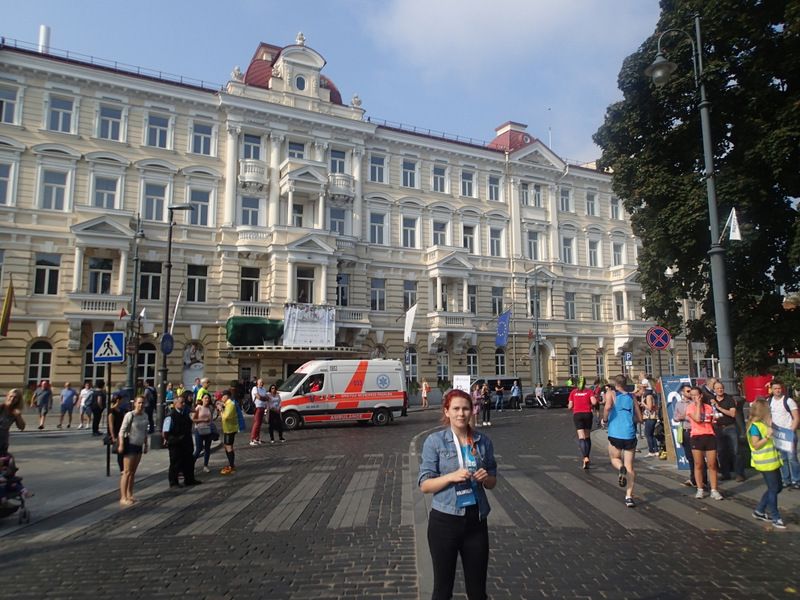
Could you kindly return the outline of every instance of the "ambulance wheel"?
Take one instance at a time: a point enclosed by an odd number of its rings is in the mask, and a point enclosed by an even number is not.
[[[391,420],[391,415],[389,411],[385,408],[381,408],[374,411],[372,419],[374,424],[378,426],[383,426],[388,424]]]
[[[284,426],[287,430],[294,430],[298,428],[301,424],[301,420],[299,414],[295,411],[288,411],[283,414],[283,418]]]

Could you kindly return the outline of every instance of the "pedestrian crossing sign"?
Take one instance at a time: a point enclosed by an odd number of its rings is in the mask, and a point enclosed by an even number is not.
[[[102,363],[123,362],[125,359],[124,350],[124,336],[123,332],[101,332],[93,334],[93,361],[96,363]]]

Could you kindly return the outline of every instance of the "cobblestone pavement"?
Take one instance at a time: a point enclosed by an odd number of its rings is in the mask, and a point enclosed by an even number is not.
[[[237,440],[237,474],[228,477],[218,474],[225,456],[214,453],[212,473],[201,475],[204,485],[170,493],[163,472],[137,481],[138,505],[121,508],[113,491],[17,530],[0,526],[0,563],[4,568],[2,595],[6,598],[166,598],[249,599],[356,598],[407,599],[430,597],[430,563],[425,537],[427,500],[416,488],[418,453],[427,433],[438,427],[438,410],[417,411],[385,428],[350,425],[313,427],[287,433],[288,443],[248,447],[246,433]],[[637,459],[637,508],[627,509],[607,457],[603,430],[594,432],[593,464],[588,472],[579,468],[577,443],[570,416],[565,410],[535,411],[497,413],[488,432],[494,441],[500,470],[499,486],[491,492],[489,593],[491,598],[716,599],[791,598],[797,595],[792,564],[800,530],[800,492],[782,492],[780,500],[788,531],[776,531],[751,517],[752,507],[764,488],[760,476],[749,470],[746,483],[723,482],[723,502],[694,500],[692,489],[679,487],[683,474],[655,459]],[[465,598],[459,581],[455,597]],[[35,497],[29,505],[36,515]]]

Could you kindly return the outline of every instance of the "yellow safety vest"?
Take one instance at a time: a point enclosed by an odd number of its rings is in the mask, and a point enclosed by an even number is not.
[[[751,450],[751,466],[760,471],[772,471],[779,468],[782,464],[779,453],[775,447],[772,438],[768,439],[766,444],[756,451],[753,446],[750,433],[748,429],[747,439]],[[767,426],[762,422],[753,422],[762,438],[766,438],[768,430]]]

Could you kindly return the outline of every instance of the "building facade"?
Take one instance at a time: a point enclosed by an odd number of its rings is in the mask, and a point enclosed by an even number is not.
[[[218,388],[240,378],[283,379],[307,359],[322,357],[408,357],[410,379],[449,382],[455,374],[519,376],[528,388],[537,380],[563,382],[569,377],[608,378],[621,372],[665,374],[688,371],[686,342],[678,342],[659,354],[649,349],[644,336],[652,325],[641,317],[641,291],[635,280],[638,243],[606,172],[565,162],[515,121],[499,126],[493,141],[484,145],[370,120],[356,95],[347,105],[335,85],[323,74],[325,60],[300,37],[286,48],[261,43],[244,73],[237,66],[226,86],[215,88],[65,57],[7,42],[0,50],[0,230],[3,291],[13,279],[15,295],[8,336],[0,339],[0,386],[15,387],[50,378],[55,383],[110,377],[93,358],[92,333],[133,329],[137,379],[156,379],[165,308],[167,263],[171,257],[170,323],[174,322],[175,351],[165,358],[171,382],[207,375]],[[281,336],[284,304],[298,301],[335,306],[335,347],[284,347]],[[494,346],[498,317],[511,309],[507,346]],[[404,314],[418,303],[410,343],[403,342]],[[175,207],[171,253],[167,253],[170,206]],[[115,368],[111,380],[124,381],[124,368]],[[625,351],[633,354],[633,366],[622,363]]]

